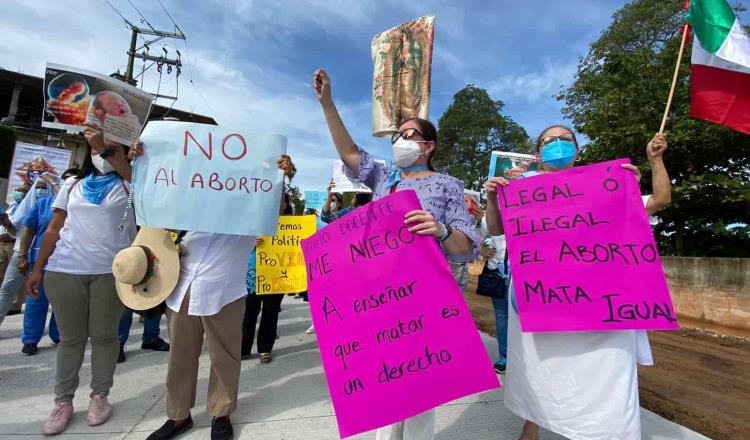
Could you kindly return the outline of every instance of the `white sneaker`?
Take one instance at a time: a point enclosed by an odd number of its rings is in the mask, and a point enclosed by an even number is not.
[[[314,325],[312,325],[306,330],[306,334],[314,334],[315,332]]]

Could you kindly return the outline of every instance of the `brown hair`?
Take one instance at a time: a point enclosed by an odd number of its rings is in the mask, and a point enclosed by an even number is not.
[[[421,132],[423,136],[426,141],[431,141],[435,143],[435,148],[427,159],[427,166],[431,171],[435,171],[435,170],[432,164],[432,159],[434,155],[437,148],[437,131],[434,125],[429,121],[425,119],[419,118],[410,118],[401,122],[400,126],[406,123],[406,122],[415,121],[419,127],[419,131]]]

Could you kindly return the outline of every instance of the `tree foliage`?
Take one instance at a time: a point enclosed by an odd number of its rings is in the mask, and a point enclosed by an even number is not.
[[[305,201],[303,200],[301,190],[296,186],[291,186],[287,189],[287,193],[294,208],[294,212],[298,215],[302,215],[304,213]]]
[[[452,103],[439,120],[438,147],[433,160],[434,166],[442,172],[463,180],[466,188],[478,190],[486,180],[489,170],[489,158],[492,150],[504,151],[527,152],[530,144],[527,132],[509,117],[503,115],[503,101],[493,101],[486,90],[469,85],[454,95]]]
[[[563,114],[574,122],[575,128],[591,140],[582,157],[585,163],[599,162],[627,156],[645,172],[642,186],[644,193],[650,193],[651,185],[645,149],[648,140],[659,128],[680,45],[682,26],[685,22],[684,0],[639,0],[628,4],[614,14],[611,25],[590,48],[586,57],[580,60],[575,82],[557,97],[565,102]],[[750,239],[740,234],[748,229],[736,228],[728,231],[727,225],[750,223],[750,136],[736,132],[722,126],[690,118],[690,43],[686,47],[667,126],[669,145],[665,160],[673,185],[672,204],[659,214],[663,221],[659,228],[661,246],[664,253],[711,256],[750,256]],[[718,239],[714,242],[705,238],[713,235]],[[738,238],[734,245],[726,237]]]

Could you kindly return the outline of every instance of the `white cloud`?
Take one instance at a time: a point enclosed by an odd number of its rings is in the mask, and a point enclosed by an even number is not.
[[[577,62],[558,62],[547,58],[543,60],[543,65],[541,70],[516,75],[512,74],[506,74],[491,82],[487,87],[490,94],[496,99],[506,100],[513,99],[522,99],[534,104],[541,99],[549,100],[564,86],[571,84],[577,71]]]

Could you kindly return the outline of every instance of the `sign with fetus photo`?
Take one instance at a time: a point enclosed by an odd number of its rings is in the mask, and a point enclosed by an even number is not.
[[[489,173],[489,178],[502,177],[508,180],[515,179],[521,177],[524,173],[532,171],[537,171],[539,163],[538,158],[533,155],[509,152],[492,151]]]
[[[122,144],[129,145],[137,140],[149,114],[153,99],[152,95],[119,80],[97,73],[78,68],[47,63],[44,80],[44,111],[42,121],[42,127],[78,132],[83,131],[85,124],[91,124],[103,129],[105,140],[114,141]]]

